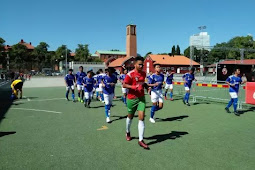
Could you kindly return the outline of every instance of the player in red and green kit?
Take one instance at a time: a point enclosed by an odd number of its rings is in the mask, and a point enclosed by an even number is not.
[[[135,112],[138,111],[139,122],[138,124],[139,140],[138,144],[145,149],[149,149],[148,145],[143,141],[143,139],[145,127],[144,123],[145,111],[146,104],[145,99],[144,88],[147,88],[147,84],[145,84],[146,73],[143,70],[142,72],[143,68],[144,58],[140,57],[136,57],[134,65],[135,69],[129,72],[126,76],[123,82],[123,88],[125,88],[129,89],[129,91],[127,97],[127,101],[128,115],[126,121],[126,140],[129,141],[132,139],[130,135],[130,128]]]

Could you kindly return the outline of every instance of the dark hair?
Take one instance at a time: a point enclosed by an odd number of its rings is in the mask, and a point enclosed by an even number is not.
[[[140,61],[144,62],[144,58],[139,56],[135,58],[135,62]]]
[[[193,72],[195,71],[195,67],[190,67],[190,69],[189,70]]]
[[[103,70],[101,69],[97,70],[100,72],[103,72]]]
[[[154,69],[157,65],[160,66],[160,64],[154,64]]]
[[[90,69],[88,72],[87,70],[87,74],[88,74],[92,72]]]
[[[100,74],[99,70],[98,72],[97,70],[96,74]]]
[[[240,68],[236,67],[234,68],[234,72],[236,72],[238,70],[240,70]]]
[[[73,71],[73,69],[69,69],[69,71]]]
[[[83,69],[83,66],[78,67],[81,68]]]

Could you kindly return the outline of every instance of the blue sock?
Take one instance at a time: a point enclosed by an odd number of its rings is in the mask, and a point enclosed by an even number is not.
[[[99,94],[98,90],[96,93],[96,98],[98,98]]]
[[[159,106],[156,106],[156,110],[155,111],[161,110],[163,108],[159,108]]]
[[[166,90],[164,96],[166,97],[167,96],[167,92]]]
[[[151,108],[151,118],[153,118],[154,117],[157,106],[154,106],[154,104]]]
[[[103,100],[104,102],[104,98],[103,94],[100,94],[102,102]]]
[[[109,105],[105,105],[105,113],[106,117],[109,117],[108,113],[109,107]]]
[[[72,98],[74,101],[75,97],[74,93],[72,93],[72,94]]]
[[[228,108],[230,108],[232,104],[234,101],[232,98],[231,99],[228,104],[227,107]]]
[[[126,102],[126,97],[124,97],[123,100],[124,100],[124,104],[128,104]]]
[[[187,93],[186,92],[183,99],[186,103],[187,97]]]
[[[186,100],[188,103],[189,99],[190,93],[185,93],[187,94]]]
[[[122,102],[124,102],[124,97],[122,95],[121,98]]]
[[[69,91],[66,91],[66,97],[68,100]]]
[[[170,98],[174,97],[173,96],[173,93],[171,91],[170,93]]]
[[[233,105],[235,113],[237,111],[238,99],[239,98],[234,98],[233,101],[234,99]]]

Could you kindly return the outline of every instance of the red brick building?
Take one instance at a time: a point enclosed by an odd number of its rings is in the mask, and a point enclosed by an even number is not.
[[[160,64],[162,69],[162,71],[166,71],[170,69],[171,70],[176,73],[180,73],[182,74],[188,72],[188,70],[191,64],[198,70],[199,70],[199,68],[200,64],[184,56],[180,55],[171,56],[167,55],[157,55],[151,54],[145,59],[144,64],[144,71],[147,73],[151,72],[150,71],[154,72],[154,64]]]

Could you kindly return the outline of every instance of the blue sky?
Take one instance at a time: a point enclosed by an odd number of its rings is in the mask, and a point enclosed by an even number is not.
[[[172,45],[180,45],[182,51],[189,46],[189,36],[199,32],[198,26],[203,25],[207,25],[207,30],[211,37],[211,45],[221,42],[226,41],[235,36],[245,36],[249,34],[255,35],[255,0],[199,0],[153,0],[45,0],[41,1],[29,0],[17,0],[7,1],[1,4],[0,27],[0,36],[6,40],[6,44],[12,45],[23,39],[27,42],[31,42],[35,45],[42,41],[47,42],[50,46],[50,50],[54,50],[62,44],[66,44],[73,52],[79,43],[85,44],[89,44],[90,52],[93,53],[97,50],[104,50],[117,49],[125,51],[126,39],[125,30],[126,25],[131,23],[137,25],[137,33],[138,53],[144,55],[150,51],[157,53],[170,52]]]

